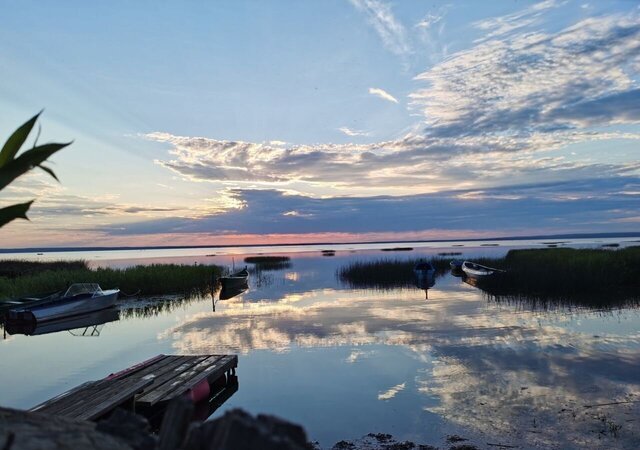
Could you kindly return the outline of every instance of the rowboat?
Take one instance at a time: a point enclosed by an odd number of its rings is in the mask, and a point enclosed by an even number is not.
[[[225,276],[219,278],[223,290],[224,289],[231,290],[235,288],[241,287],[247,284],[249,274],[246,265],[245,268],[239,271],[229,275]]]
[[[459,274],[462,270],[463,262],[462,260],[452,260],[450,263],[450,267],[451,271],[455,274]]]
[[[505,272],[504,270],[481,265],[470,261],[464,261],[462,265],[462,269],[466,276],[470,278],[480,279],[485,278],[491,276],[495,273],[501,272]]]
[[[6,314],[6,321],[35,321],[39,322],[51,320],[55,320],[77,315],[98,311],[112,307],[117,299],[119,289],[105,290],[104,292],[97,283],[75,283],[70,286],[63,295],[41,300],[27,306],[10,309]]]

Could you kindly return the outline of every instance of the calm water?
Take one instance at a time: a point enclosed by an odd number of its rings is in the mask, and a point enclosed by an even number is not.
[[[342,439],[356,439],[370,432],[388,432],[399,438],[442,446],[447,434],[459,434],[479,444],[496,443],[532,448],[638,448],[640,444],[640,312],[636,309],[531,311],[526,305],[488,302],[478,290],[449,275],[437,279],[433,289],[349,290],[335,278],[336,269],[349,261],[383,258],[414,258],[443,251],[461,251],[470,256],[503,254],[509,246],[541,246],[540,242],[519,241],[486,248],[473,243],[444,244],[425,246],[410,252],[384,253],[365,246],[329,246],[338,250],[335,257],[322,257],[317,249],[285,248],[291,258],[291,268],[251,275],[250,290],[238,297],[214,302],[211,297],[167,303],[126,299],[120,303],[120,319],[93,327],[34,336],[8,335],[0,343],[0,404],[25,409],[85,381],[98,378],[160,353],[239,353],[239,389],[213,417],[233,407],[275,414],[303,424],[312,438],[326,447]],[[214,249],[122,252],[70,256],[93,259],[93,264],[118,267],[134,264],[160,262],[231,264],[233,252],[274,252],[273,249]],[[572,246],[600,245],[604,242],[574,241]],[[41,255],[55,260],[61,255]],[[244,255],[235,255],[236,266]]]

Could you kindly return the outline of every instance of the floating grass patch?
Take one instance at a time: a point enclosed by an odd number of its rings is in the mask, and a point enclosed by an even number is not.
[[[510,250],[504,258],[486,258],[476,261],[481,264],[506,269],[506,273],[500,274],[478,281],[478,287],[495,296],[527,297],[539,299],[552,298],[569,299],[589,305],[601,306],[621,298],[640,298],[640,248],[631,247],[617,250],[554,248],[519,250]]]
[[[620,244],[616,243],[611,243],[607,244],[604,244],[600,247],[609,248],[616,248],[620,246]]]
[[[244,262],[250,264],[254,264],[256,271],[260,271],[279,270],[286,269],[291,267],[290,257],[286,256],[253,256],[244,258]]]
[[[188,295],[205,293],[211,290],[213,281],[221,272],[221,267],[210,265],[194,265],[155,264],[146,266],[138,266],[121,269],[103,268],[91,269],[86,267],[75,269],[68,269],[46,270],[14,278],[0,277],[0,298],[14,298],[26,295],[65,289],[69,284],[78,282],[97,283],[104,289],[115,288],[120,288],[123,293],[137,293],[141,295],[154,295],[177,294]]]
[[[440,252],[436,254],[439,256],[458,256],[462,255],[462,252]]]
[[[413,270],[415,266],[420,260],[401,260],[381,259],[372,261],[358,261],[350,263],[338,269],[336,275],[341,282],[352,288],[363,288],[386,289],[415,286],[416,278]],[[448,269],[449,261],[438,258],[433,258],[428,261],[433,265],[437,272],[442,273]]]
[[[411,251],[415,250],[411,247],[395,247],[391,248],[382,248],[381,251],[389,252],[394,251]]]

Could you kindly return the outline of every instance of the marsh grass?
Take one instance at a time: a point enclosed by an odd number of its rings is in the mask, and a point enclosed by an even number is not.
[[[413,271],[414,267],[421,259],[379,259],[372,261],[356,261],[348,264],[338,269],[336,275],[341,282],[350,287],[361,289],[365,288],[386,289],[415,286],[416,279]],[[436,270],[436,274],[442,274],[449,268],[449,261],[441,258],[433,258],[428,260]]]
[[[496,299],[527,300],[538,303],[542,306],[552,306],[556,303],[583,305],[597,307],[637,302],[640,297],[640,246],[615,250],[607,249],[586,249],[554,248],[519,250],[510,250],[504,258],[486,258],[476,261],[481,264],[506,269],[506,273],[496,275],[478,282],[479,287]]]
[[[13,298],[26,295],[65,289],[71,283],[81,282],[90,283],[99,283],[103,289],[118,288],[125,294],[154,295],[177,294],[185,295],[198,294],[209,292],[213,287],[213,281],[221,274],[221,268],[213,265],[192,265],[156,264],[145,266],[138,266],[121,269],[104,268],[90,269],[85,265],[81,268],[64,268],[53,270],[36,271],[30,274],[14,278],[0,277],[0,298]]]
[[[20,276],[31,275],[47,271],[58,270],[76,270],[87,269],[89,268],[87,262],[83,260],[67,261],[54,261],[42,262],[34,261],[12,260],[0,260],[0,277],[14,278]]]
[[[403,251],[411,251],[415,250],[411,247],[395,247],[391,248],[383,248],[380,250],[384,252]]]
[[[253,264],[256,271],[270,271],[281,270],[286,269],[291,267],[290,257],[286,256],[253,256],[244,258],[244,262],[249,264]]]

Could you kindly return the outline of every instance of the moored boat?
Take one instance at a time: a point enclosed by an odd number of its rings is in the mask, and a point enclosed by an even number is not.
[[[113,307],[117,298],[120,289],[105,290],[104,292],[97,283],[76,283],[71,285],[63,295],[41,300],[27,306],[10,309],[6,314],[6,319],[13,321],[35,321],[39,322],[51,320],[55,320],[105,309]]]
[[[457,273],[459,274],[462,270],[462,268],[464,261],[460,260],[452,260],[450,263],[450,268],[452,272]]]
[[[490,267],[479,264],[469,261],[464,261],[462,264],[462,270],[467,277],[478,279],[485,278],[491,276],[495,273],[500,272],[505,272],[504,270]]]

